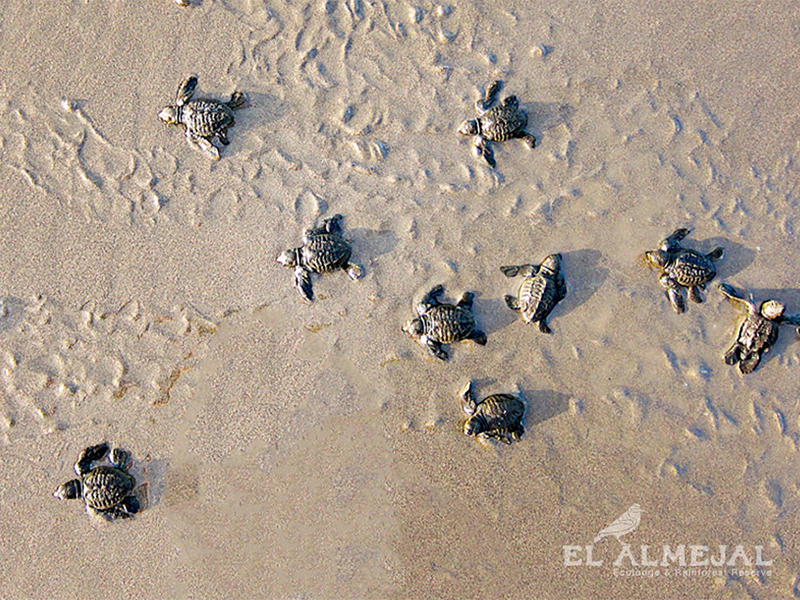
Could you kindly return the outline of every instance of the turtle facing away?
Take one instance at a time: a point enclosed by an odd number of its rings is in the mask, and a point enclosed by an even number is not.
[[[546,319],[558,303],[566,296],[567,290],[565,281],[561,271],[561,255],[557,253],[546,257],[541,265],[528,264],[517,266],[504,266],[500,267],[502,273],[509,277],[520,275],[525,277],[519,288],[517,296],[506,295],[505,300],[509,308],[520,313],[525,323],[537,323],[541,332],[549,334],[553,333],[546,323]]]
[[[460,393],[464,411],[469,417],[464,425],[464,434],[498,439],[508,444],[520,438],[524,433],[523,420],[526,408],[525,402],[518,396],[503,393],[491,395],[480,402],[476,402],[471,380],[462,389]]]
[[[295,285],[302,298],[309,302],[313,302],[313,293],[311,279],[311,273],[325,273],[344,270],[352,280],[358,280],[363,274],[362,268],[357,264],[350,262],[351,252],[350,242],[343,237],[340,222],[343,215],[337,214],[330,218],[325,219],[320,227],[305,230],[302,238],[303,246],[285,251],[276,259],[281,265],[295,269]]]
[[[483,97],[476,102],[475,107],[478,118],[464,121],[458,129],[459,133],[473,136],[473,151],[477,158],[483,157],[491,167],[496,167],[496,162],[489,142],[500,142],[516,138],[523,139],[531,149],[535,147],[536,140],[533,135],[525,131],[528,120],[527,115],[519,107],[519,102],[516,96],[512,95],[507,97],[500,103],[496,104],[497,96],[502,87],[502,82],[496,81],[486,89]]]
[[[751,373],[758,365],[763,354],[769,351],[778,339],[779,328],[781,324],[800,325],[800,317],[784,317],[785,305],[775,300],[763,301],[758,309],[755,304],[747,299],[731,286],[726,284],[721,284],[717,287],[721,293],[731,300],[744,305],[747,309],[747,316],[739,328],[736,340],[725,354],[724,359],[727,365],[738,364],[739,371],[743,374]]]
[[[705,284],[712,280],[716,275],[716,269],[713,263],[723,258],[724,252],[723,247],[718,247],[707,254],[702,254],[694,250],[683,248],[679,242],[690,233],[690,229],[682,228],[675,231],[668,237],[662,241],[659,249],[646,252],[646,257],[650,264],[659,268],[662,272],[659,282],[667,291],[670,302],[677,313],[684,313],[686,306],[681,288],[688,288],[688,297],[697,304],[703,301],[699,291],[705,288]]]
[[[431,291],[427,293],[416,307],[418,317],[408,320],[402,329],[409,335],[419,341],[420,345],[427,348],[433,356],[443,361],[448,361],[448,355],[442,348],[442,344],[454,343],[464,340],[471,340],[481,345],[485,345],[487,340],[485,333],[477,329],[476,322],[472,312],[474,294],[470,292],[465,292],[456,305],[440,303],[439,298],[443,293],[445,288],[441,285],[437,285]]]
[[[211,143],[215,136],[226,146],[229,142],[226,131],[235,124],[233,110],[241,107],[246,99],[242,92],[234,92],[228,102],[221,102],[213,99],[203,98],[191,99],[198,82],[197,76],[190,76],[179,87],[176,96],[175,105],[168,106],[161,110],[158,115],[161,120],[168,124],[180,124],[185,126],[187,140],[191,143],[196,145],[214,160],[219,160],[220,156],[219,149]]]
[[[135,489],[135,479],[128,471],[130,459],[129,453],[116,447],[109,456],[110,467],[105,465],[92,467],[92,463],[104,459],[109,453],[110,448],[107,442],[84,449],[73,467],[79,478],[68,481],[57,488],[53,495],[62,500],[82,498],[89,512],[109,520],[120,518],[130,518],[141,509],[140,501],[137,492],[142,486]]]

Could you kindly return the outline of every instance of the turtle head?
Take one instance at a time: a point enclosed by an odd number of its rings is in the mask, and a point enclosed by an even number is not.
[[[483,424],[482,420],[476,417],[472,417],[465,422],[464,427],[464,433],[467,435],[478,435],[484,431]]]
[[[540,267],[554,273],[558,273],[560,269],[561,265],[562,258],[560,253],[556,253],[550,255],[545,258]]]
[[[772,320],[782,317],[785,311],[786,307],[783,303],[773,300],[769,300],[762,303],[760,307],[760,312],[763,317]]]
[[[424,326],[420,318],[412,318],[407,321],[403,327],[403,331],[413,338],[417,338],[421,337],[424,333]]]
[[[180,118],[181,114],[180,107],[176,106],[167,106],[158,113],[158,117],[164,122],[168,124],[176,124],[180,123]]]
[[[78,479],[73,479],[59,486],[52,496],[62,500],[75,499],[81,497],[81,481]]]
[[[480,126],[478,120],[474,119],[470,119],[463,122],[459,127],[458,132],[464,135],[476,135],[480,133]]]
[[[645,255],[647,262],[651,265],[661,268],[665,268],[670,259],[670,253],[661,249],[655,250],[646,252]]]
[[[299,264],[300,252],[300,248],[296,249],[292,249],[284,251],[277,259],[277,262],[286,267],[295,267]]]

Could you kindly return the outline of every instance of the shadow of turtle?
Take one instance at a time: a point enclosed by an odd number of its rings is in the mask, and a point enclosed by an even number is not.
[[[785,317],[795,317],[800,324],[800,289],[793,288],[779,289],[759,289],[747,290],[743,288],[737,287],[735,288],[758,307],[764,302],[770,300],[776,300],[786,305]],[[800,339],[800,326],[792,324],[781,325],[776,343],[769,351],[763,354],[757,370],[773,358],[781,355]],[[731,332],[729,342],[724,351],[728,350],[735,341],[739,330],[747,314],[745,306],[739,302],[729,301],[733,308],[740,313],[735,330]]]
[[[567,286],[567,295],[553,310],[552,317],[557,318],[568,314],[582,305],[590,299],[604,283],[608,275],[608,270],[599,266],[600,261],[603,255],[600,251],[589,249],[584,249],[562,253],[562,270]]]
[[[267,93],[251,92],[245,92],[246,96],[246,103],[239,109],[235,113],[235,118],[237,125],[241,124],[250,129],[260,124],[270,123],[278,120],[285,116],[289,110],[289,105],[278,97]]]
[[[0,297],[0,333],[4,333],[15,328],[23,322],[26,314],[26,305],[23,300],[15,297]]]
[[[564,103],[544,102],[521,103],[521,107],[528,117],[528,124],[525,129],[537,138],[537,145],[544,132],[561,124],[567,124],[576,112],[574,108],[569,105]]]
[[[526,400],[528,406],[525,421],[525,425],[526,429],[548,420],[566,411],[569,407],[569,400],[572,396],[565,393],[552,390],[528,390],[522,389],[521,394],[522,398]]]
[[[519,321],[520,325],[524,325],[519,313],[510,309],[506,303],[503,297],[481,299],[476,296],[474,311],[479,328],[488,336],[494,334],[515,322]],[[508,291],[512,295],[516,295],[516,289]]]
[[[355,228],[345,231],[344,237],[352,241],[354,248],[354,254],[361,256],[367,257],[371,260],[379,256],[393,251],[398,242],[398,237],[392,230],[374,230],[363,228]]]
[[[754,260],[756,255],[755,251],[741,244],[727,240],[721,237],[716,237],[705,240],[695,246],[691,246],[701,253],[706,254],[712,251],[717,247],[722,247],[724,250],[724,257],[715,263],[715,267],[717,271],[715,282],[719,279],[726,278],[734,276],[749,266]]]

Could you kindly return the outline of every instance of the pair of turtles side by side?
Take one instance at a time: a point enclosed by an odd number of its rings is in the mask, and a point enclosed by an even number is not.
[[[185,129],[187,140],[201,149],[206,155],[215,160],[220,160],[220,150],[211,143],[215,136],[225,145],[229,144],[227,130],[235,125],[233,110],[242,107],[246,100],[245,96],[241,91],[234,92],[228,102],[223,102],[207,98],[191,99],[197,86],[198,80],[196,76],[189,76],[178,88],[174,105],[168,106],[161,110],[158,115],[161,120],[168,124],[184,125]]]
[[[440,302],[439,299],[445,291],[443,285],[437,285],[427,293],[416,307],[417,317],[408,320],[403,327],[403,331],[416,340],[435,357],[443,361],[448,361],[448,354],[443,350],[442,345],[470,339],[480,345],[485,345],[487,341],[486,334],[477,328],[477,324],[472,311],[474,296],[473,292],[465,292],[455,305]]]
[[[729,365],[737,365],[741,374],[747,374],[753,372],[760,362],[762,355],[769,351],[778,339],[780,325],[788,324],[800,327],[800,316],[785,316],[786,305],[773,299],[762,302],[758,308],[755,303],[746,299],[744,295],[728,284],[721,284],[717,287],[721,293],[732,301],[745,306],[747,312],[747,316],[740,326],[736,339],[724,356],[725,363]]]
[[[462,389],[459,394],[462,401],[462,407],[468,418],[464,425],[464,434],[484,438],[494,438],[509,444],[514,440],[519,439],[524,433],[523,421],[526,409],[526,403],[518,396],[504,393],[490,395],[481,401],[477,403],[473,389],[472,381],[469,381]]]
[[[352,250],[350,242],[343,237],[340,221],[344,218],[339,213],[325,220],[320,227],[306,229],[303,234],[301,247],[287,250],[279,255],[276,261],[285,267],[294,269],[295,279],[295,285],[302,299],[310,303],[313,302],[313,292],[311,278],[312,273],[327,273],[344,270],[352,280],[358,280],[362,275],[363,271],[360,266],[350,261]]]
[[[64,500],[80,498],[84,500],[88,512],[108,520],[131,517],[142,509],[140,498],[144,486],[136,487],[136,481],[128,471],[130,464],[130,454],[119,448],[111,449],[106,442],[98,445],[89,447],[81,452],[74,466],[78,479],[73,479],[59,486],[54,493],[54,497]],[[105,458],[108,455],[110,465],[91,466],[92,464]]]
[[[496,162],[489,142],[500,142],[516,138],[523,139],[532,150],[536,146],[536,140],[533,135],[525,131],[528,121],[527,115],[520,109],[517,97],[513,95],[506,97],[500,104],[496,103],[498,93],[502,88],[502,82],[496,81],[487,87],[482,98],[476,102],[475,107],[478,118],[464,121],[460,126],[458,130],[460,134],[473,136],[473,152],[477,158],[483,157],[491,167],[496,167]]]
[[[546,322],[548,316],[559,302],[564,299],[567,293],[567,287],[561,271],[562,256],[557,253],[547,256],[541,265],[526,264],[517,266],[504,266],[500,267],[501,272],[508,277],[522,276],[524,278],[518,290],[517,296],[506,295],[504,299],[509,308],[520,313],[525,323],[537,323],[540,331],[548,334],[552,333]]]
[[[682,313],[687,309],[683,294],[683,288],[687,288],[689,298],[696,303],[704,302],[699,292],[716,276],[716,269],[714,263],[722,258],[724,254],[723,248],[719,247],[706,254],[682,247],[680,243],[691,231],[687,228],[676,229],[669,237],[662,241],[659,249],[646,252],[645,256],[649,263],[661,270],[660,284],[667,290],[668,297],[673,308],[678,313]]]

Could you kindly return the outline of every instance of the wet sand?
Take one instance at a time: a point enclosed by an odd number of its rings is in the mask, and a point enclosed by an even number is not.
[[[3,598],[293,598],[770,599],[800,597],[799,504],[800,346],[788,326],[756,372],[744,378],[721,361],[742,314],[714,289],[722,280],[800,312],[797,247],[798,13],[784,2],[608,2],[310,3],[220,0],[113,2],[8,0],[0,10],[0,184],[2,191],[0,262],[0,523],[4,531],[0,575]],[[130,522],[103,523],[88,518],[79,501],[59,503],[50,493],[69,477],[79,450],[103,439],[132,451],[135,478],[148,483],[149,507]],[[248,94],[219,162],[210,161],[155,116],[192,72],[199,76],[198,95],[225,100],[237,88]],[[303,305],[276,255],[298,245],[303,228],[338,212],[365,278],[353,283],[343,273],[314,278],[315,305]],[[474,290],[476,317],[489,343],[451,345],[449,364],[436,362],[399,330],[421,295],[443,282],[449,301]],[[676,315],[642,253],[682,225],[694,229],[685,245],[706,252],[723,245],[726,253],[702,303]],[[539,144],[533,151],[517,140],[494,145],[497,170],[475,159],[456,127],[472,115],[479,89],[498,78],[518,97]],[[742,547],[753,560],[757,545],[772,564],[755,572],[647,576],[613,571],[623,544],[660,558],[663,545],[706,546]],[[499,265],[539,261],[561,251],[570,295],[550,315],[551,337],[523,324],[502,300],[520,284],[500,274]],[[518,391],[528,402],[525,436],[512,446],[479,443],[463,434],[458,390],[474,378],[477,396]],[[639,526],[619,539],[594,537],[635,503],[644,510]],[[565,546],[581,546],[582,565],[565,565]],[[586,566],[586,545],[603,565]]]

